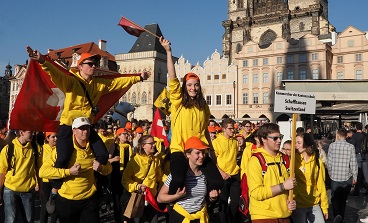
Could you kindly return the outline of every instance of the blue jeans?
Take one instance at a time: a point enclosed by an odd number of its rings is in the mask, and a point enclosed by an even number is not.
[[[344,219],[345,210],[346,206],[346,202],[348,198],[352,185],[352,178],[351,178],[346,181],[331,181],[331,201],[333,212],[335,218],[338,214],[339,215]]]
[[[316,223],[320,223],[325,222],[324,216],[321,209],[320,205],[314,205],[316,206],[305,208],[297,208],[297,209],[293,211],[292,216],[293,222],[302,223],[307,223],[305,222],[311,223],[315,222]]]
[[[32,190],[29,192],[16,192],[6,187],[4,187],[3,199],[4,203],[5,222],[8,223],[15,223],[16,218],[17,214],[17,210],[18,210],[22,211],[25,218],[23,222],[32,223],[34,222],[34,218],[35,196],[35,192],[36,191]],[[21,207],[17,207],[19,203],[18,200],[20,201]]]

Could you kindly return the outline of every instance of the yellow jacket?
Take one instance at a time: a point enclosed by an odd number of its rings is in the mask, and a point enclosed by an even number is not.
[[[196,136],[201,139],[204,143],[208,144],[205,134],[208,124],[210,115],[210,111],[208,105],[206,104],[205,108],[199,109],[196,107],[190,108],[186,108],[181,105],[182,99],[180,84],[179,80],[176,78],[170,80],[169,84],[169,88],[171,107],[171,123],[172,133],[170,145],[171,152],[184,152],[184,144],[186,140],[192,136]]]
[[[223,134],[219,134],[217,138],[212,141],[213,148],[214,148],[217,159],[217,164],[220,169],[230,175],[235,175],[239,173],[239,167],[237,164],[236,159],[238,151],[238,141],[233,138],[232,137],[228,139],[229,138],[224,137]]]
[[[128,163],[125,170],[124,169],[122,180],[122,184],[128,192],[133,192],[139,189],[137,184],[143,184],[147,186],[151,191],[154,196],[157,194],[157,183],[162,182],[162,172],[160,164],[160,160],[154,156],[149,156],[141,154],[136,154]]]
[[[316,163],[315,154],[312,154],[309,160],[305,161],[302,155],[296,152],[295,173],[296,179],[298,183],[294,190],[296,203],[298,208],[312,207],[319,204],[324,214],[328,214],[328,197],[326,192],[325,181],[325,171],[323,162],[318,158],[319,165],[319,169]]]
[[[242,178],[243,175],[246,171],[248,164],[249,160],[253,153],[257,148],[254,144],[249,142],[245,142],[246,146],[243,151],[243,152],[240,165],[240,172],[241,170],[240,177]]]
[[[183,207],[176,203],[173,207],[174,210],[181,215],[184,216],[182,223],[189,223],[193,220],[199,219],[200,221],[200,223],[207,223],[209,219],[208,218],[207,210],[205,204],[202,209],[196,212],[191,214],[186,211]]]
[[[47,162],[47,160],[52,160],[50,159],[56,160],[56,153],[57,155],[56,150],[56,146],[52,147],[47,143],[46,142],[43,146],[43,155],[42,157],[43,163]],[[45,182],[50,182],[50,180],[46,178],[42,178],[42,181]],[[55,151],[53,154],[54,149]],[[55,157],[51,157],[54,156],[55,156]]]
[[[0,173],[5,174],[5,178],[4,185],[8,188],[14,191],[19,192],[28,192],[34,189],[37,183],[37,179],[36,174],[38,171],[35,165],[35,159],[32,146],[30,142],[23,146],[19,141],[17,137],[11,141],[14,145],[14,152],[11,161],[12,169],[8,171],[8,163],[7,159],[8,155],[8,144],[1,150],[0,157]],[[40,146],[38,146],[38,151],[37,164],[38,166],[42,165],[42,150]]]
[[[289,174],[286,169],[285,165],[280,165],[281,169],[281,177],[279,174],[279,170],[277,165],[272,165],[268,166],[267,170],[264,176],[262,176],[262,169],[259,161],[257,157],[252,156],[249,161],[246,174],[247,174],[247,179],[249,190],[249,196],[250,200],[249,209],[252,220],[261,219],[268,219],[285,218],[291,215],[287,207],[288,191],[285,191],[282,193],[273,197],[272,195],[271,186],[273,186],[285,182],[285,180],[289,178]],[[260,152],[264,157],[267,163],[280,162],[282,161],[282,157],[281,152],[274,156],[270,155],[267,151],[262,148],[258,148],[255,152]]]
[[[60,196],[70,200],[82,200],[87,199],[94,195],[96,191],[94,171],[92,167],[92,164],[95,159],[95,156],[88,142],[86,149],[79,148],[75,142],[74,136],[73,138],[74,144],[74,149],[71,157],[67,166],[67,169],[55,168],[54,165],[56,161],[56,155],[52,154],[52,159],[47,160],[43,165],[40,170],[40,177],[44,178],[53,179],[58,179],[65,178],[63,183],[61,187],[58,192]],[[69,169],[76,164],[81,164],[81,169],[78,176],[70,175]],[[112,169],[111,165],[108,161],[106,165],[102,165],[102,169],[100,174],[107,175],[111,173]],[[56,149],[52,152],[56,154]]]
[[[114,135],[111,133],[107,134],[106,136],[99,133],[97,134],[99,135],[101,139],[104,143],[106,147],[107,151],[109,151],[110,147],[112,146],[110,145],[114,143]]]
[[[40,65],[44,71],[49,74],[53,82],[65,95],[64,107],[60,119],[60,125],[64,124],[70,126],[75,118],[83,116],[89,118],[91,124],[93,121],[94,117],[91,113],[92,108],[88,101],[84,91],[79,82],[80,81],[84,84],[89,94],[94,106],[96,106],[101,96],[110,92],[117,91],[136,83],[140,81],[140,76],[126,77],[121,77],[110,79],[95,77],[88,83],[80,76],[79,72],[70,71],[75,77],[66,75],[52,64],[47,61]]]

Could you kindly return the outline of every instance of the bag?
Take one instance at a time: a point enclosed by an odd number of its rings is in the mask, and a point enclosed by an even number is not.
[[[132,192],[127,206],[124,213],[124,216],[130,219],[143,216],[145,198],[143,197],[145,196],[143,193],[139,192]]]
[[[244,173],[241,180],[240,185],[241,193],[239,203],[239,211],[248,218],[250,217],[249,214],[249,196],[248,194],[249,190],[247,182],[247,178],[246,173]],[[257,157],[260,163],[262,170],[262,177],[266,173],[267,169],[268,166],[272,165],[276,165],[280,168],[280,163],[266,163],[266,161],[264,157],[261,153],[257,152],[259,153],[254,153],[251,155]],[[290,161],[290,160],[288,156],[284,154],[282,154],[282,160],[281,164],[285,165],[286,168],[289,173]],[[281,174],[281,170],[280,169],[280,174]]]

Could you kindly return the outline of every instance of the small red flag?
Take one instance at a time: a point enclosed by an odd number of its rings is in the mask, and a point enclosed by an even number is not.
[[[150,192],[150,188],[146,187],[145,194],[145,202],[147,202],[158,211],[162,213],[168,212],[168,208],[167,207],[163,210],[160,209],[162,208],[160,208],[156,199],[153,195],[151,191]]]
[[[30,60],[26,72],[22,87],[17,97],[10,115],[9,121],[10,129],[19,130],[25,130],[57,132],[59,124],[60,117],[63,109],[65,94],[52,82],[50,77],[35,60]],[[113,91],[101,96],[97,104],[99,111],[94,120],[95,123],[118,101],[120,97],[128,91],[131,85],[118,91]],[[97,78],[107,78],[109,79],[124,76],[135,76],[139,74],[130,74],[126,75],[115,73],[116,74],[100,76]],[[67,75],[71,75],[69,71],[60,66],[47,57],[43,58],[48,61],[58,68]]]
[[[125,31],[131,35],[138,37],[142,33],[146,31],[143,28],[127,19],[124,17],[122,17],[118,25],[120,25]]]
[[[156,109],[153,120],[150,135],[151,133],[151,135],[164,140],[164,144],[166,148],[167,147],[169,146],[169,142],[165,131],[162,119],[160,114],[159,109],[156,108]]]

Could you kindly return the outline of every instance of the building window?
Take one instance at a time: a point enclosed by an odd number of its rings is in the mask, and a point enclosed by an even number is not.
[[[127,95],[125,94],[123,95],[121,100],[124,102],[127,102]]]
[[[253,93],[253,104],[258,104],[258,93]]]
[[[287,63],[294,63],[294,56],[292,55],[288,55],[287,58]]]
[[[206,101],[209,106],[212,105],[212,99],[211,95],[207,95],[206,97]]]
[[[355,61],[357,62],[361,62],[362,60],[362,55],[360,54],[355,54]]]
[[[299,25],[299,31],[304,31],[305,29],[305,24],[302,22],[300,22]]]
[[[268,58],[263,58],[263,65],[268,65]]]
[[[219,75],[214,75],[214,79],[217,80],[219,79]]]
[[[221,105],[222,103],[221,104],[222,99],[221,95],[216,95],[216,105]]]
[[[245,84],[248,84],[248,74],[244,74],[242,79],[244,80],[242,81],[244,85]]]
[[[313,69],[312,72],[312,79],[319,79],[319,69]]]
[[[312,56],[312,61],[317,61],[318,59],[318,53],[313,53]]]
[[[253,59],[253,66],[258,66],[258,59]]]
[[[292,80],[294,80],[294,71],[288,71],[287,79]]]
[[[222,74],[222,79],[226,79],[226,74]]]
[[[131,102],[133,105],[136,104],[137,100],[136,95],[134,92],[132,95]]]
[[[307,55],[305,54],[300,54],[299,57],[299,62],[307,62]]]
[[[277,64],[282,64],[282,57],[277,57]]]
[[[307,71],[305,70],[300,70],[299,74],[299,78],[300,80],[304,80],[307,79]]]
[[[344,79],[344,72],[343,71],[339,71],[338,73],[337,71],[337,79]]]
[[[232,103],[232,95],[226,95],[226,105],[231,105]]]
[[[268,92],[264,92],[263,95],[263,104],[268,104],[269,102],[269,93]]]
[[[142,104],[147,104],[147,93],[145,92],[143,92],[141,98],[142,96],[141,103]]]
[[[242,100],[243,104],[248,104],[248,93],[243,93],[243,95]]]
[[[282,72],[278,72],[277,75],[277,82],[281,82],[283,77],[283,73]]]
[[[349,48],[350,47],[354,47],[354,40],[349,40],[347,44]]]
[[[363,74],[362,70],[356,70],[356,79],[359,80],[363,79]]]
[[[253,83],[258,83],[258,74],[253,74]]]
[[[248,67],[248,60],[243,60],[243,67]]]
[[[337,63],[343,63],[343,56],[337,56]]]
[[[211,75],[207,75],[207,80],[211,80]]]
[[[263,76],[263,83],[267,83],[268,81],[268,73],[264,73]]]

